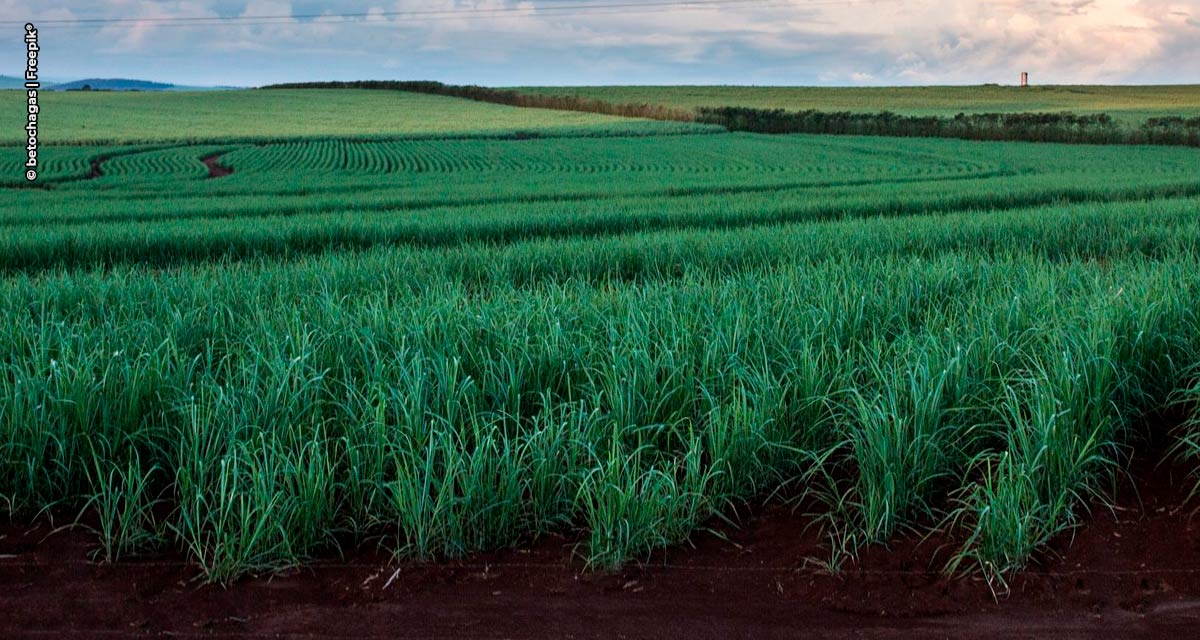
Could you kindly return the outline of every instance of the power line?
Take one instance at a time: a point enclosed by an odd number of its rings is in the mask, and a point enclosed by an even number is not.
[[[809,0],[805,1],[785,0],[672,0],[667,1],[604,3],[555,3],[548,6],[479,8],[469,7],[453,10],[421,10],[374,12],[346,12],[342,13],[232,16],[149,17],[143,18],[88,18],[54,19],[35,21],[36,26],[75,27],[102,27],[110,25],[151,23],[160,26],[197,26],[289,24],[294,21],[305,20],[311,21],[332,19],[353,20],[387,18],[386,23],[507,17],[518,18],[546,15],[566,16],[573,15],[599,15],[625,13],[659,13],[683,9],[734,7],[767,8],[787,7],[804,8],[808,7],[888,3],[898,0]],[[0,25],[23,25],[27,20],[0,20]],[[309,22],[313,24],[337,24],[328,22]]]
[[[327,18],[356,18],[399,17],[433,15],[452,15],[538,12],[550,10],[582,10],[600,8],[633,8],[637,7],[745,4],[759,3],[764,0],[674,0],[665,2],[593,4],[589,3],[553,4],[541,7],[465,7],[457,9],[390,11],[370,12],[287,14],[240,16],[149,17],[143,18],[78,18],[41,20],[36,24],[100,24],[123,23],[212,21],[233,22],[252,20],[273,20],[277,19],[296,20]],[[20,24],[24,21],[5,20],[1,24]]]

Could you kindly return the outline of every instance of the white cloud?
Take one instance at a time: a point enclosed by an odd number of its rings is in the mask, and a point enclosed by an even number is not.
[[[46,63],[55,65],[55,76],[125,75],[194,83],[254,84],[285,80],[405,76],[495,84],[518,82],[615,82],[900,83],[952,83],[1011,82],[1020,70],[1030,71],[1037,82],[1200,82],[1200,0],[996,0],[973,2],[942,0],[885,0],[754,5],[700,6],[677,10],[599,10],[582,15],[553,10],[545,0],[357,0],[328,4],[298,0],[113,0],[57,2],[54,8],[30,9],[24,1],[0,0],[4,14],[36,19],[83,17],[129,18],[284,15],[359,12],[371,14],[361,19],[326,18],[212,26],[168,26],[153,21],[113,24],[100,29],[48,28]],[[388,14],[399,11],[459,11],[518,9],[514,12],[427,16],[422,20]]]

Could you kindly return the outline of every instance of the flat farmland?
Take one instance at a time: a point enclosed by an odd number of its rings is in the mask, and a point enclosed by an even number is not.
[[[300,90],[245,90],[152,93],[93,91],[44,92],[41,97],[44,119],[42,142],[52,144],[84,144],[171,141],[227,141],[231,139],[276,139],[292,137],[331,136],[496,134],[529,131],[580,133],[581,129],[602,130],[609,125],[629,129],[640,125],[628,119],[566,111],[524,109],[424,94],[351,90],[337,92]],[[0,107],[17,114],[23,110],[24,92],[0,89]],[[5,134],[4,141],[14,145],[21,140],[19,128]]]
[[[226,583],[372,547],[397,563],[453,560],[565,538],[579,567],[609,572],[675,552],[755,508],[791,509],[806,514],[807,570],[834,574],[915,537],[939,541],[936,574],[976,577],[998,593],[1063,550],[1124,495],[1116,490],[1138,459],[1194,468],[1200,449],[1195,412],[1200,358],[1200,151],[1183,147],[1101,146],[732,133],[713,127],[517,109],[401,93],[308,90],[203,97],[214,109],[189,128],[97,126],[112,103],[150,113],[200,96],[69,96],[79,108],[57,144],[44,147],[44,179],[33,188],[5,177],[0,203],[0,506],[17,522],[51,512],[87,532],[97,562],[173,553],[204,579]],[[306,105],[286,134],[221,108],[269,99]],[[22,148],[0,147],[2,175],[20,177]],[[346,102],[362,100],[375,114],[334,119]]]

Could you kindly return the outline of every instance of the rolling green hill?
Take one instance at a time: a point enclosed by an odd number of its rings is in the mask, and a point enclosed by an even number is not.
[[[192,92],[46,92],[42,93],[43,124],[40,132],[43,143],[117,143],[191,140],[195,141],[302,136],[455,135],[535,131],[544,133],[577,131],[583,128],[617,128],[633,132],[681,128],[702,129],[696,125],[643,122],[629,119],[576,112],[518,108],[440,96],[389,91],[331,90],[233,90]],[[23,93],[0,91],[0,108],[19,113],[22,109]],[[21,140],[20,128],[0,134],[0,142],[16,143]]]

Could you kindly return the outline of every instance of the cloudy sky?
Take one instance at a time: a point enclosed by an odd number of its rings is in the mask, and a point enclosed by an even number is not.
[[[43,78],[130,77],[196,85],[254,85],[284,81],[350,79],[426,79],[495,85],[548,84],[719,84],[876,85],[1012,83],[1020,70],[1029,70],[1038,83],[1200,83],[1200,0],[988,0],[696,0],[693,4],[656,0],[355,0],[334,3],[296,0],[98,0],[56,1],[0,0],[0,13],[11,36],[0,43],[0,73],[17,76],[23,68],[22,20],[35,22],[41,34]],[[73,24],[76,19],[114,19],[118,22]]]

